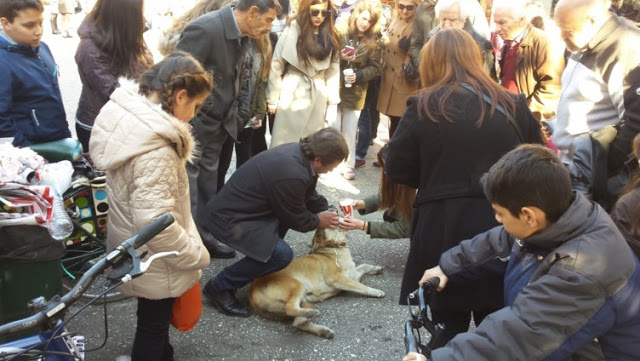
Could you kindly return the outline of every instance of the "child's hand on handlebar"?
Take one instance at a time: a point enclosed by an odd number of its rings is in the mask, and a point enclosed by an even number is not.
[[[403,361],[426,361],[427,359],[424,355],[414,352],[409,352],[403,359]]]
[[[444,289],[448,281],[448,277],[444,274],[439,265],[435,267],[425,271],[423,277],[420,279],[419,284],[421,286],[428,280],[431,278],[436,277],[440,278],[440,282],[437,290],[440,291]]]

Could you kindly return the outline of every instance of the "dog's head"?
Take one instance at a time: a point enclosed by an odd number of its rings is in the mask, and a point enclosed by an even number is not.
[[[312,240],[312,253],[322,248],[337,248],[346,247],[346,232],[342,231],[338,228],[319,228],[316,230]]]

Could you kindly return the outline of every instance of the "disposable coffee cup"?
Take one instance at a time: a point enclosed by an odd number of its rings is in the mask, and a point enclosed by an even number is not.
[[[342,210],[346,217],[347,216],[352,217],[353,215],[353,202],[355,202],[351,199],[344,199],[340,201],[340,205]]]
[[[352,85],[352,84],[348,82],[346,78],[348,75],[352,75],[354,74],[354,70],[350,68],[348,68],[343,70],[343,73],[345,77],[345,86],[346,88],[350,88]]]

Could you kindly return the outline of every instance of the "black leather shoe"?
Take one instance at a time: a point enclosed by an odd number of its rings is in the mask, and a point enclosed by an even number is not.
[[[224,314],[237,317],[248,317],[253,314],[252,308],[242,303],[237,299],[233,290],[217,291],[209,281],[203,289],[203,293],[214,307]]]
[[[231,248],[221,244],[217,244],[219,245],[215,247],[205,245],[205,246],[209,252],[211,258],[225,259],[229,259],[233,258],[237,255],[236,254],[235,250],[231,249]]]

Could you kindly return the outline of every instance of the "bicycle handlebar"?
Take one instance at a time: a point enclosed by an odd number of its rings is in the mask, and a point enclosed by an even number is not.
[[[79,299],[96,277],[103,272],[110,266],[117,264],[122,259],[125,254],[129,253],[143,245],[174,222],[174,218],[171,213],[167,212],[142,229],[111,252],[104,258],[99,261],[87,271],[70,291],[61,297],[56,296],[49,301],[46,306],[37,313],[29,317],[11,322],[0,326],[0,337],[30,329],[44,324],[59,313],[65,310]]]

